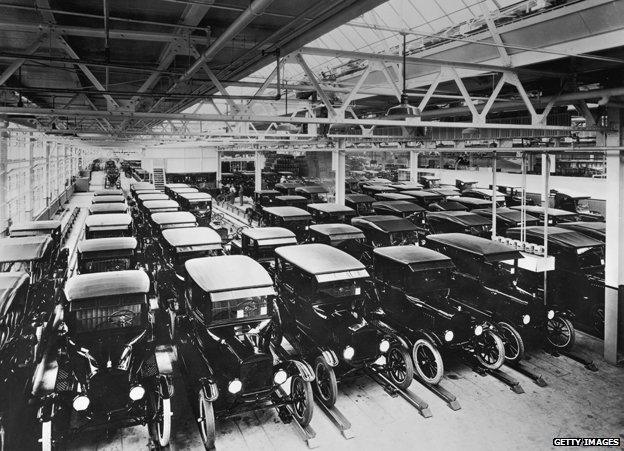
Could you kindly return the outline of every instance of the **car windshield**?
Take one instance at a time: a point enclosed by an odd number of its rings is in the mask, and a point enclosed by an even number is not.
[[[21,261],[16,261],[12,262],[8,262],[0,263],[0,272],[18,272],[23,271],[30,272],[30,267],[29,262]]]
[[[592,248],[583,248],[577,249],[578,260],[580,268],[589,268],[596,267],[604,265],[604,255],[603,251],[601,247],[594,247]]]
[[[202,201],[200,202],[195,202],[191,204],[191,208],[194,210],[206,210],[209,208],[209,204],[208,201]]]
[[[110,259],[99,259],[83,260],[82,265],[84,272],[100,272],[111,271],[126,270],[131,269],[131,258],[112,258]]]
[[[394,232],[389,235],[390,241],[390,245],[395,245],[416,244],[419,242],[418,235],[416,231],[405,231],[401,232]]]
[[[443,268],[439,269],[431,269],[413,272],[406,277],[406,291],[410,294],[417,294],[423,292],[428,292],[442,290],[446,290],[449,286],[451,272],[449,268]]]
[[[347,280],[337,281],[323,283],[319,283],[316,291],[314,300],[318,302],[326,302],[332,300],[340,300],[354,296],[358,296],[362,294],[363,279],[351,279]]]
[[[144,294],[134,294],[136,295],[110,296],[98,298],[82,299],[71,301],[70,308],[74,318],[72,328],[76,333],[91,331],[99,331],[142,326],[144,322],[141,314],[145,296]]]
[[[258,296],[240,299],[234,299],[218,301],[212,301],[211,314],[211,322],[226,322],[248,318],[252,319],[260,316],[267,315],[267,296]]]
[[[589,213],[590,211],[589,203],[589,199],[578,199],[577,201],[577,205],[576,209],[578,212]]]
[[[176,252],[176,265],[184,265],[186,261],[195,258],[223,255],[221,251],[217,249],[213,249],[209,250],[192,251],[184,252]]]

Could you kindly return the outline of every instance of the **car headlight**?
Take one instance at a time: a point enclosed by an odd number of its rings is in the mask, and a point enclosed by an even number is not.
[[[228,390],[231,394],[235,394],[241,391],[242,387],[242,382],[238,379],[233,379],[228,385]]]
[[[379,345],[379,348],[380,352],[385,353],[389,350],[390,346],[390,342],[386,339],[382,339]]]
[[[556,313],[552,310],[549,310],[547,313],[547,317],[550,321],[551,320],[554,318],[555,314]]]
[[[522,316],[522,323],[525,325],[529,324],[530,320],[530,315],[526,314]]]
[[[137,401],[143,398],[145,394],[145,390],[143,386],[139,385],[136,385],[131,388],[129,392],[129,396],[132,401]]]
[[[72,407],[73,405],[74,410],[79,411],[86,411],[90,404],[90,399],[85,395],[77,395],[73,400]]]
[[[481,325],[477,325],[474,330],[474,334],[477,336],[480,336],[483,332],[483,327]]]
[[[282,369],[280,369],[275,373],[274,378],[274,382],[279,385],[283,384],[287,380],[288,376],[286,372]]]
[[[445,330],[444,339],[447,342],[453,341],[454,335],[453,331],[449,330],[447,330],[446,332]],[[475,332],[476,334],[476,329]],[[480,327],[479,325],[478,327]]]
[[[350,346],[346,346],[343,351],[343,357],[347,360],[353,359],[355,352],[354,348]]]

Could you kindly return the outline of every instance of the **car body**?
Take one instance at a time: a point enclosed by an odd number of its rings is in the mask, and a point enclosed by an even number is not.
[[[274,198],[274,206],[278,206],[285,207],[285,206],[292,207],[296,207],[301,209],[305,209],[308,204],[308,199],[302,196],[298,195],[279,195]]]
[[[366,240],[362,243],[358,242],[353,244],[359,244],[362,248],[353,247],[353,255],[362,261],[368,266],[372,265],[372,250],[375,248],[395,245],[416,244],[420,242],[423,230],[411,221],[407,219],[391,215],[376,215],[372,216],[364,216],[353,218],[352,225],[358,228],[364,233]]]
[[[98,238],[80,241],[77,246],[77,271],[79,274],[136,269],[138,262],[138,241],[133,237],[117,237],[113,238]]]
[[[170,200],[170,197],[166,194],[160,192],[156,193],[145,193],[139,192],[136,197],[137,204],[140,208],[145,201],[159,201]]]
[[[444,233],[427,236],[425,246],[451,258],[457,269],[454,274],[453,287],[458,293],[470,293],[460,300],[455,299],[458,305],[466,309],[475,317],[496,324],[505,345],[505,356],[508,361],[517,362],[523,359],[525,346],[522,331],[528,333],[531,326],[533,308],[532,304],[536,299],[510,287],[513,281],[507,262],[514,262],[523,257],[519,250],[501,243],[477,236],[460,233]],[[544,319],[548,313],[543,311]]]
[[[312,185],[308,186],[302,186],[295,188],[295,193],[306,198],[308,203],[318,203],[327,202],[327,197],[328,191],[325,187],[318,185]]]
[[[372,203],[376,200],[372,197],[364,194],[359,194],[349,194],[345,196],[345,205],[355,210],[357,215],[367,215],[372,214]]]
[[[507,229],[514,227],[519,227],[521,224],[522,218],[521,216],[523,212],[506,207],[496,208],[496,229],[497,235],[505,236]],[[492,208],[485,208],[483,209],[475,209],[471,210],[471,213],[480,215],[485,218],[492,218]],[[533,226],[539,224],[539,219],[529,214],[526,214],[525,223],[526,226]]]
[[[310,225],[312,217],[308,212],[300,208],[283,206],[279,206],[275,207],[269,207],[263,209],[260,225],[264,227],[282,227],[294,232],[300,242],[306,235],[308,226]]]
[[[98,238],[133,236],[133,221],[131,216],[126,213],[113,213],[109,214],[105,214],[89,215],[85,221],[85,239]]]
[[[275,283],[278,294],[273,311],[272,342],[279,347],[283,335],[315,370],[317,393],[324,405],[331,406],[335,403],[337,395],[336,381],[367,367],[373,366],[392,375],[391,365],[396,362],[388,358],[398,352],[402,363],[402,377],[392,380],[405,389],[411,382],[412,376],[409,358],[400,341],[372,326],[358,314],[357,305],[363,301],[364,287],[371,279],[363,264],[353,257],[331,246],[316,243],[276,248]]]
[[[198,193],[199,191],[198,189],[191,187],[182,187],[178,188],[170,188],[171,196],[174,200],[178,201],[179,196],[182,194],[194,193]]]
[[[498,369],[504,363],[504,349],[502,340],[489,323],[475,318],[459,307],[453,299],[459,294],[449,290],[454,265],[449,257],[427,248],[409,245],[376,248],[373,252],[374,256],[372,275],[375,280],[375,290],[369,293],[374,301],[366,314],[373,324],[391,328],[405,341],[412,352],[412,358],[417,372],[424,381],[431,384],[439,383],[444,373],[444,364],[442,355],[452,351],[460,351],[476,357],[481,364],[490,369]]]
[[[461,197],[468,197],[486,200],[492,203],[492,199],[495,198],[496,206],[499,208],[506,206],[506,196],[498,191],[494,191],[490,189],[476,188],[471,188],[462,191]]]
[[[275,200],[276,196],[281,195],[280,191],[268,189],[265,190],[258,190],[254,192],[253,197],[253,206],[247,209],[246,213],[250,221],[259,221],[262,215],[262,208],[267,207],[276,206]]]
[[[594,221],[580,221],[578,222],[572,222],[560,223],[558,227],[570,230],[573,230],[588,236],[602,242],[606,242],[606,222]]]
[[[553,256],[555,260],[555,265],[552,280],[555,302],[565,308],[569,309],[574,315],[576,323],[583,326],[594,334],[601,336],[604,330],[605,269],[604,262],[605,243],[575,231],[554,226],[548,228],[548,255]],[[526,227],[526,241],[538,245],[544,244],[544,228],[540,226]],[[520,228],[508,229],[507,236],[514,239],[520,239]]]
[[[446,198],[454,196],[459,196],[461,193],[459,189],[454,187],[448,186],[444,185],[446,186],[441,186],[434,188],[427,189],[426,191],[442,195]]]
[[[240,239],[231,242],[230,253],[246,255],[252,258],[260,263],[268,269],[272,267],[275,258],[274,251],[277,247],[288,245],[297,245],[297,239],[295,233],[283,227],[258,227],[242,229]]]
[[[126,196],[117,194],[118,195],[112,195],[94,196],[92,199],[92,204],[105,203],[125,203],[125,197]]]
[[[434,234],[455,232],[460,233],[465,233],[486,238],[491,236],[491,231],[492,223],[490,218],[467,211],[440,211],[428,213],[426,219],[426,226],[428,233]]]
[[[399,200],[395,200],[393,201],[380,201],[373,203],[372,207],[375,214],[384,215],[391,215],[403,218],[408,219],[420,227],[423,227],[425,223],[425,216],[426,210],[421,206],[409,201]]]
[[[478,182],[474,181],[466,181],[458,179],[456,179],[455,182],[455,187],[461,191],[462,192],[476,188],[476,186]]]
[[[138,196],[143,195],[147,195],[151,194],[156,195],[160,195],[164,194],[160,191],[152,187],[153,188],[136,189],[138,190],[131,191],[132,195],[132,196],[136,201],[138,198]]]
[[[118,203],[105,203],[101,204],[99,203],[97,204],[93,204],[89,206],[89,214],[94,215],[104,214],[127,213],[128,211],[128,207],[126,204]]]
[[[578,217],[576,213],[564,210],[552,208],[548,208],[548,225],[551,226],[567,222],[578,222]],[[534,206],[528,205],[524,207],[519,206],[509,207],[511,208],[520,211],[524,210],[526,213],[538,218],[540,221],[540,225],[543,225],[545,216],[544,213],[544,208],[541,206]]]
[[[209,225],[212,217],[212,198],[208,193],[200,192],[195,193],[182,193],[178,195],[178,201],[182,209],[190,212],[196,216],[200,225]]]
[[[281,360],[276,363],[268,345],[270,340],[262,338],[268,334],[275,291],[271,277],[263,267],[248,256],[239,255],[194,258],[185,262],[187,276],[184,304],[177,313],[176,323],[179,352],[189,378],[189,390],[196,395],[200,410],[199,421],[200,433],[207,449],[214,449],[215,418],[224,418],[250,411],[275,407],[289,418],[294,417],[302,426],[307,426],[312,417],[313,405],[310,381],[314,378],[311,368],[302,362],[294,360]],[[288,396],[281,388],[290,379],[291,390]],[[282,410],[287,406],[293,404],[290,412]]]
[[[588,195],[582,195],[569,192],[559,191],[555,191],[554,202],[554,208],[565,210],[575,213],[577,216],[579,221],[599,221],[601,222],[605,220],[604,216],[598,212],[590,210],[589,201],[591,197]]]
[[[425,190],[417,190],[415,191],[403,191],[402,194],[408,195],[413,198],[413,202],[428,210],[431,210],[435,204],[442,202],[445,198],[443,195]]]
[[[52,449],[52,443],[60,443],[88,429],[126,427],[147,423],[153,440],[160,446],[168,446],[171,430],[172,364],[168,347],[158,343],[155,334],[158,326],[154,321],[158,307],[157,301],[148,299],[150,284],[148,276],[140,270],[129,270],[77,275],[68,280],[64,290],[66,301],[57,311],[51,323],[54,335],[50,340],[34,373],[31,392],[34,402],[38,407],[38,417],[42,430],[42,449]]]
[[[350,223],[351,219],[356,216],[355,210],[347,206],[341,205],[334,203],[311,203],[307,205],[307,211],[312,215],[312,220],[315,224],[330,223]]]
[[[366,237],[362,231],[353,225],[337,223],[331,224],[315,224],[310,226],[309,231],[308,242],[324,244],[332,246],[344,251],[358,259],[361,259],[361,253],[365,248]]]
[[[147,190],[155,190],[155,186],[152,184],[148,182],[136,182],[130,184],[130,190],[132,197],[133,195],[134,198],[136,191]]]

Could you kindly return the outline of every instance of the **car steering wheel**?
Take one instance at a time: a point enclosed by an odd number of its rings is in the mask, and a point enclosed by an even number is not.
[[[106,324],[111,323],[117,325],[121,327],[125,327],[131,325],[136,313],[130,310],[126,309],[122,309],[114,312],[108,316],[108,318],[97,325],[96,324],[96,329]]]

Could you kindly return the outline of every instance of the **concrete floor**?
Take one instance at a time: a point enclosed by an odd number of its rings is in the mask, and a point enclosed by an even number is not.
[[[601,360],[602,346],[600,340],[578,333],[576,351],[593,358],[600,371],[592,372],[567,357],[554,357],[542,351],[532,352],[528,366],[545,379],[549,386],[539,387],[526,377],[510,369],[503,368],[521,383],[525,394],[516,394],[494,377],[478,375],[463,363],[456,362],[450,367],[441,385],[456,395],[462,409],[454,412],[440,399],[414,381],[412,391],[428,402],[433,417],[425,419],[403,399],[390,397],[382,387],[365,377],[340,385],[337,406],[352,424],[353,439],[345,440],[317,406],[311,425],[317,434],[314,444],[322,450],[405,450],[417,448],[427,450],[505,450],[551,449],[553,437],[617,437],[624,434],[624,368],[611,366]],[[217,449],[222,450],[303,450],[308,448],[293,426],[281,423],[274,410],[259,412],[217,424]],[[174,425],[171,450],[199,450],[203,448],[181,376],[176,374],[176,394],[173,405]],[[115,432],[107,438],[104,433],[85,434],[66,448],[78,450],[138,450],[150,448],[147,427],[138,426]],[[89,206],[91,194],[75,194],[69,206]],[[80,215],[74,231],[82,229],[85,216]]]

